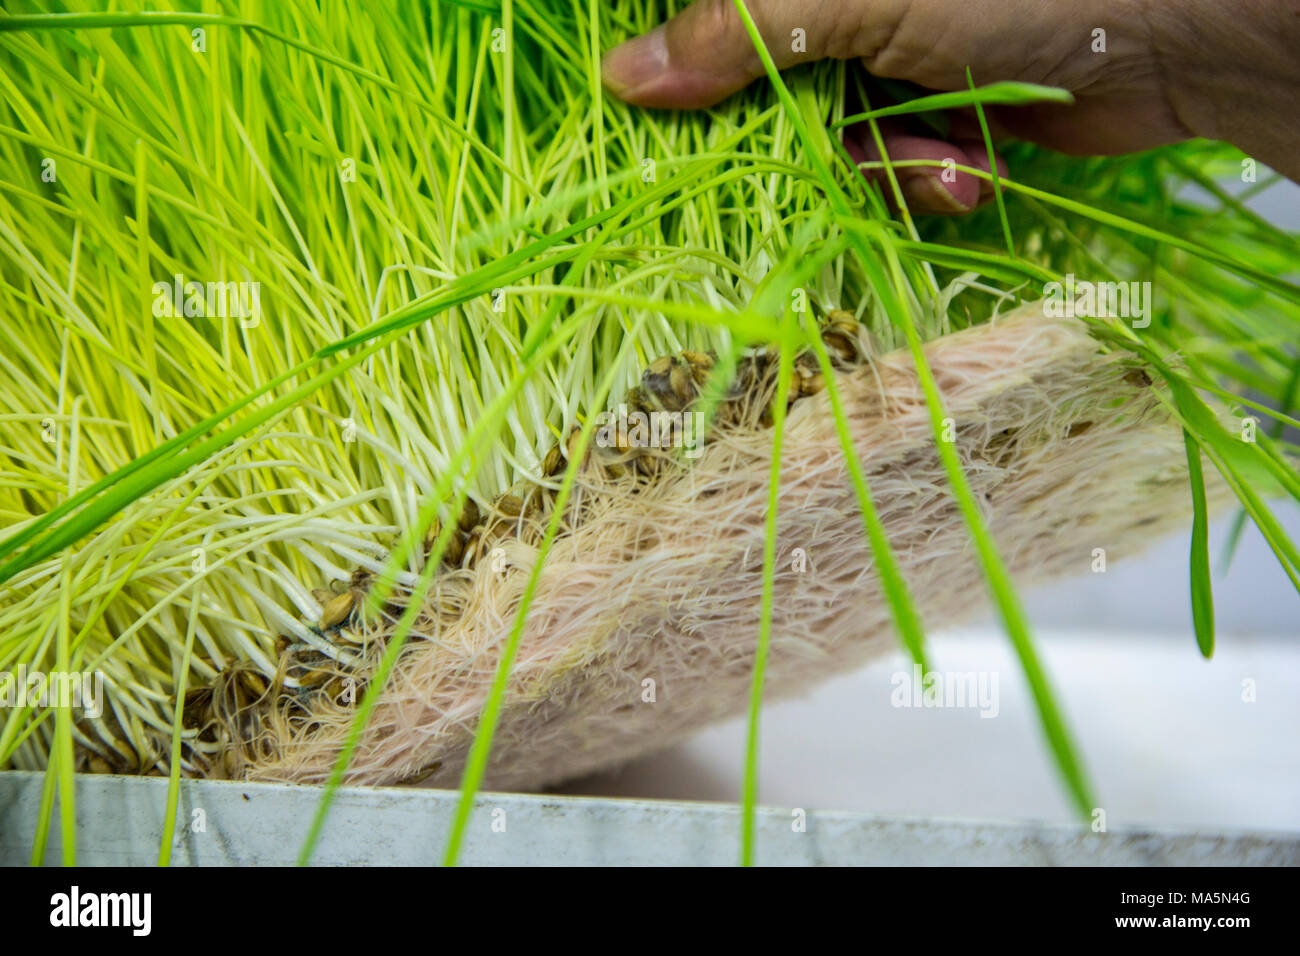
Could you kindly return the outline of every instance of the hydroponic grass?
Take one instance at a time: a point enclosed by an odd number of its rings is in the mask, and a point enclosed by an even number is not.
[[[892,557],[836,395],[833,370],[808,314],[850,307],[882,349],[911,348],[939,438],[946,416],[920,345],[991,316],[1067,275],[1148,280],[1161,292],[1149,328],[1097,321],[1097,334],[1163,376],[1188,438],[1232,487],[1294,581],[1300,582],[1300,558],[1264,502],[1274,492],[1300,498],[1290,446],[1266,427],[1252,443],[1226,432],[1197,393],[1214,394],[1257,416],[1290,424],[1297,359],[1296,241],[1219,193],[1208,207],[1180,194],[1242,168],[1233,150],[1197,143],[1130,158],[1078,160],[1015,147],[994,207],[957,221],[912,221],[886,156],[886,190],[868,189],[828,129],[850,121],[874,123],[886,110],[844,117],[845,91],[862,80],[840,63],[803,68],[753,88],[706,113],[637,111],[601,95],[599,52],[670,13],[675,4],[550,2],[490,4],[215,4],[203,11],[17,12],[0,19],[0,157],[0,438],[10,463],[0,483],[0,510],[10,530],[0,545],[0,670],[102,670],[106,682],[106,719],[74,724],[68,708],[13,707],[0,727],[0,766],[49,769],[40,847],[58,786],[66,855],[72,855],[72,771],[95,757],[117,770],[179,774],[205,766],[204,743],[182,728],[183,688],[209,687],[233,663],[273,678],[281,633],[341,661],[351,652],[321,637],[316,589],[363,569],[379,583],[367,600],[377,608],[394,587],[423,594],[452,541],[466,501],[483,507],[521,481],[548,480],[561,501],[573,491],[579,455],[558,475],[542,475],[545,454],[575,429],[589,445],[594,414],[622,396],[656,356],[715,351],[720,382],[746,347],[777,345],[783,370],[801,348],[818,356],[886,596],[906,648],[922,660],[921,620]],[[935,442],[1077,807],[1093,804],[1012,587],[950,446]],[[166,315],[167,289],[177,278],[257,289],[258,315]],[[513,626],[481,724],[447,856],[453,862],[488,752],[526,600]],[[328,788],[336,786],[416,617],[412,600],[388,641]],[[892,107],[912,111],[1063,97],[1061,92],[1004,83]],[[1202,494],[1197,496],[1191,587],[1202,651],[1213,645]],[[753,806],[762,652],[754,681],[745,804]],[[775,508],[769,509],[763,574],[769,575]],[[529,590],[559,527],[549,522]],[[772,619],[765,599],[759,645]]]

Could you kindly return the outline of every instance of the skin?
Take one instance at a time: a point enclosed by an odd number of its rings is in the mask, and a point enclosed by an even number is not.
[[[978,84],[1016,80],[1061,87],[1075,94],[1076,104],[994,108],[988,111],[996,136],[1012,136],[1075,155],[1114,154],[1146,149],[1199,136],[1229,142],[1264,164],[1300,182],[1300,130],[1295,121],[1300,93],[1300,0],[746,0],[750,11],[779,69],[824,58],[859,59],[870,73],[942,91],[967,89],[967,65]],[[763,75],[763,69],[732,0],[697,0],[671,20],[607,53],[602,68],[607,89],[632,104],[655,108],[699,108],[713,105]],[[987,153],[972,113],[954,113],[947,142],[897,123],[881,127],[892,160],[953,158],[958,164],[988,169]],[[955,182],[943,183],[940,168],[899,170],[905,198],[917,212],[966,213],[988,197],[989,184],[960,172]],[[880,159],[866,127],[846,129],[845,146],[858,161]],[[1105,29],[1106,52],[1094,52],[1094,29]],[[803,29],[807,49],[792,51],[793,30]]]

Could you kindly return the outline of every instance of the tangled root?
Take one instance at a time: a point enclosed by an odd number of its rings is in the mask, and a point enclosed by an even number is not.
[[[597,449],[588,458],[538,582],[496,730],[486,785],[512,789],[543,787],[660,749],[710,723],[742,712],[747,702],[759,623],[764,527],[772,449],[769,414],[775,387],[775,357],[761,353],[743,362],[700,457],[688,466],[651,448]],[[1185,521],[1190,506],[1182,437],[1151,381],[1123,356],[1103,354],[1081,323],[1025,311],[931,342],[925,352],[945,402],[951,438],[1006,564],[1022,584],[1081,571],[1103,547],[1109,560],[1135,552]],[[554,501],[554,478],[568,454],[557,445],[544,459],[542,482],[501,496],[483,513],[463,517],[353,758],[347,779],[380,785],[422,778],[450,787],[458,782]],[[766,688],[768,700],[794,694],[892,648],[894,637],[819,369],[801,356],[784,433],[772,629]],[[879,514],[926,627],[949,626],[981,610],[985,584],[936,451],[929,415],[908,353],[867,356],[856,326],[833,321],[822,333],[837,363],[836,384]],[[374,620],[359,620],[370,580],[360,571],[342,593],[322,595],[321,636],[348,646],[347,658],[304,646],[283,645],[275,681],[236,671],[187,699],[187,725],[227,742],[214,776],[321,783],[330,774],[362,693],[411,594],[396,592]],[[654,362],[628,400],[634,408],[671,411],[693,407],[713,357],[686,353]],[[1211,502],[1227,500],[1222,486],[1213,484]]]

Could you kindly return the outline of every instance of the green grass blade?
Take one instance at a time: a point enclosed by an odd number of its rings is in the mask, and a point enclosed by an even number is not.
[[[502,651],[495,677],[482,711],[479,728],[469,754],[463,778],[460,798],[449,834],[443,862],[448,867],[456,864],[476,795],[485,774],[493,737],[499,720],[510,673],[547,556],[558,532],[571,492],[595,431],[597,415],[589,415],[579,434],[576,452],[567,465],[544,536],[520,599],[512,627]],[[619,358],[612,363],[597,394],[597,407],[603,407],[621,364],[629,355],[634,336],[629,336],[622,345]]]
[[[741,866],[754,866],[759,749],[759,728],[766,668],[771,638],[774,587],[775,583],[775,558],[783,436],[793,363],[790,340],[793,329],[793,313],[787,307],[781,336],[776,394],[772,404],[773,435],[768,500],[765,518],[763,556],[763,576],[759,631],[754,662],[747,727],[742,809]]]
[[[198,620],[199,593],[196,593],[191,603],[183,650],[178,674],[169,766],[169,775],[158,861],[158,867],[170,867],[179,797],[179,786],[182,750],[183,718],[188,675],[190,669]]]
[[[924,646],[923,626],[876,508],[859,453],[853,441],[853,437],[835,379],[835,372],[823,342],[815,329],[806,328],[806,340],[816,354],[831,407],[836,430],[863,521],[864,527],[884,593],[901,643],[911,658],[924,672],[928,670]]]
[[[871,249],[859,239],[855,244],[860,264],[893,322],[905,332],[926,400],[938,452],[960,510],[969,529],[987,581],[1031,689],[1048,743],[1081,818],[1088,818],[1096,804],[1045,673],[1040,664],[1017,595],[976,504],[954,449],[942,439],[944,411],[937,386],[929,369],[914,322],[905,308],[898,302]],[[814,159],[821,154],[781,77],[743,0],[733,0],[769,79]],[[814,163],[825,186],[834,213],[847,216],[850,208],[824,162]]]
[[[1074,96],[1064,89],[1036,84],[1013,81],[991,83],[968,91],[960,91],[922,96],[903,103],[851,115],[830,124],[830,129],[837,129],[871,120],[923,112],[993,105],[1010,105],[1019,106],[1048,102],[1070,104],[1074,102]]]
[[[999,174],[997,167],[997,160],[990,131],[982,104],[978,99],[973,103],[987,153],[994,194],[1009,258],[1015,260],[1017,256],[1009,222]],[[966,69],[966,76],[969,87],[973,94],[976,90],[971,70],[969,65]]]
[[[1184,428],[1183,433],[1186,448],[1194,513],[1190,550],[1190,577],[1193,620],[1197,644],[1203,657],[1208,659],[1212,656],[1215,642],[1213,601],[1208,550],[1208,510],[1199,447],[1189,432]]]

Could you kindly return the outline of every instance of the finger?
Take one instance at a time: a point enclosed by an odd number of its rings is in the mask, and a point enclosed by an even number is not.
[[[764,74],[763,66],[733,0],[697,0],[675,17],[648,33],[616,47],[605,56],[602,66],[604,82],[612,93],[635,105],[670,108],[698,108],[712,105]],[[747,7],[778,69],[826,57],[845,58],[859,54],[858,46],[869,46],[873,38],[870,22],[883,18],[864,12],[861,8],[893,8],[893,0],[877,4],[824,3],[819,0],[748,0]]]
[[[1144,95],[1136,95],[1122,102],[1115,96],[1098,98],[1080,94],[1073,105],[1065,107],[1054,104],[1034,104],[1016,107],[1000,107],[990,111],[990,119],[997,117],[1007,134],[1071,155],[1112,155],[1148,149],[1188,137],[1185,131],[1170,127],[1164,118],[1164,106]],[[1115,122],[1114,116],[1126,116],[1126,122]]]
[[[984,139],[983,130],[976,112],[972,109],[949,111],[948,140],[969,158],[967,165],[987,173],[991,171],[988,148]],[[995,142],[1005,138],[1005,132],[994,113],[986,113],[985,120],[991,137]],[[991,178],[974,177],[979,187],[979,204],[992,199],[995,193]],[[994,152],[999,177],[1007,175],[1007,168],[1004,160]]]
[[[954,145],[962,150],[969,158],[968,165],[987,173],[991,172],[988,149],[982,138],[978,139],[968,139],[954,138]],[[975,177],[979,187],[979,201],[982,203],[992,198],[995,191],[991,178]],[[994,156],[997,166],[998,177],[1006,177],[1008,173],[1005,161],[995,151]]]
[[[962,147],[975,161],[979,169],[989,171],[988,150],[984,137],[984,129],[975,110],[971,108],[949,111],[949,121],[948,138],[955,144]],[[1000,120],[998,112],[986,109],[984,120],[989,132],[989,138],[995,145],[995,156],[998,160],[999,175],[1006,175],[1005,165],[996,152],[996,144],[1012,138]]]
[[[895,168],[894,172],[908,208],[917,213],[956,215],[968,213],[978,206],[982,198],[980,177],[959,170],[955,167],[964,166],[987,169],[987,157],[982,165],[963,147],[936,139],[912,135],[882,126],[882,140],[891,163],[920,160],[933,162],[938,165]],[[866,124],[846,130],[845,147],[856,162],[879,161],[881,156]],[[872,180],[884,180],[884,170],[864,171]]]

